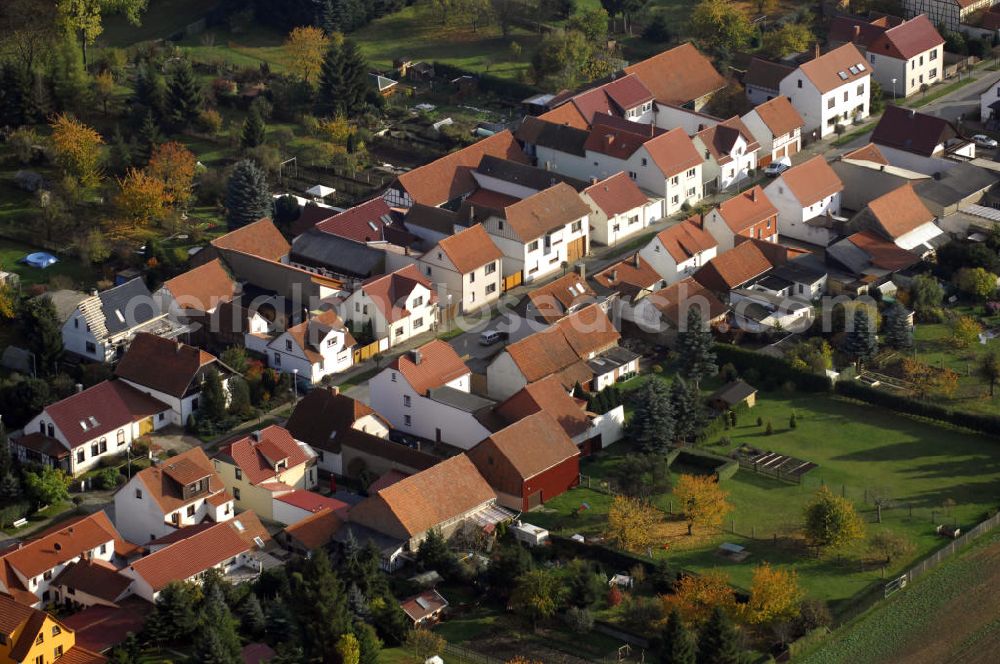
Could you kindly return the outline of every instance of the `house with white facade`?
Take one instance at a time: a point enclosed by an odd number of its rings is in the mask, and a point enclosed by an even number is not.
[[[597,295],[583,276],[582,266],[578,271],[570,272],[544,285],[529,291],[518,304],[515,310],[522,319],[541,326],[552,324],[567,315],[598,300]]]
[[[960,32],[975,14],[994,5],[993,0],[902,0],[902,5],[908,18],[925,14],[933,26],[943,26],[948,30]]]
[[[485,209],[482,224],[494,243],[503,252],[502,271],[504,276],[520,273],[524,282],[531,282],[561,270],[564,263],[573,263],[587,254],[589,247],[589,208],[574,189],[565,183],[559,184],[497,209]]]
[[[483,225],[478,224],[441,239],[418,259],[418,265],[425,278],[435,286],[443,285],[444,293],[438,296],[449,301],[437,303],[445,310],[445,316],[474,311],[491,305],[498,300],[502,289],[503,254],[493,241]]]
[[[685,131],[679,127],[666,132],[651,126],[618,120],[604,116],[595,118],[595,125],[588,131],[546,122],[537,118],[527,117],[517,132],[518,139],[524,143],[526,152],[534,156],[539,166],[580,179],[604,179],[624,170],[642,191],[664,200],[663,215],[668,216],[678,211],[685,203],[693,204],[703,198],[702,157]]]
[[[871,135],[871,139],[885,159],[892,165],[931,176],[950,169],[959,163],[976,157],[976,145],[961,135],[957,127],[947,119],[894,105],[888,105]]]
[[[591,240],[599,244],[611,246],[640,232],[662,217],[663,201],[659,198],[647,196],[624,171],[584,188],[580,195],[591,208],[589,219]]]
[[[381,438],[387,438],[391,424],[365,403],[340,393],[337,387],[316,387],[298,401],[285,426],[294,439],[308,444],[316,454],[318,469],[337,475],[347,475],[343,460],[342,442],[350,431],[357,431]]]
[[[233,499],[202,448],[194,447],[167,460],[137,472],[114,495],[116,528],[127,540],[143,544],[170,535],[180,529],[208,522],[221,522],[230,519],[235,513]]]
[[[398,357],[369,381],[371,407],[388,421],[393,428],[428,441],[441,442],[467,449],[490,434],[488,429],[473,416],[476,411],[491,406],[491,402],[471,393],[471,372],[452,347],[442,340],[436,340]]]
[[[174,338],[185,331],[183,327],[172,323],[139,277],[81,300],[62,327],[62,337],[65,350],[87,360],[98,362],[112,362],[122,355],[134,336],[140,332],[147,332],[170,338]]]
[[[374,277],[366,281],[349,296],[340,307],[343,316],[356,331],[368,326],[372,339],[386,338],[390,347],[403,342],[415,336],[433,330],[437,323],[437,295],[430,280],[414,265],[408,265],[386,275]]]
[[[356,341],[334,310],[311,314],[307,320],[274,335],[247,334],[247,348],[266,354],[269,366],[283,373],[295,374],[303,381],[312,384],[320,382],[323,377],[344,371],[353,365],[353,351]]]
[[[725,121],[708,127],[691,136],[695,146],[702,155],[704,162],[702,169],[703,182],[709,191],[721,191],[746,179],[757,167],[757,157],[760,145],[739,117],[735,116]]]
[[[803,131],[818,137],[823,137],[833,133],[838,125],[846,125],[867,117],[869,113],[870,80],[872,68],[854,45],[849,43],[843,45],[804,63],[793,69],[783,65],[763,68],[769,77],[780,78],[777,93],[786,97],[804,120]],[[749,97],[753,88],[774,84],[761,82],[750,75],[756,73],[751,65],[747,87]]]
[[[71,475],[76,476],[96,467],[102,459],[124,455],[134,440],[164,427],[171,422],[171,409],[169,405],[135,388],[121,380],[108,380],[47,406],[24,427],[24,435],[12,441],[12,447],[21,460],[38,462],[61,468]]]
[[[613,305],[614,320],[635,322],[635,310],[639,303],[647,296],[668,285],[655,269],[638,252],[614,263],[593,275],[592,279],[602,294],[614,294]]]
[[[229,381],[238,374],[209,353],[198,348],[146,333],[139,333],[133,340],[128,350],[116,366],[115,374],[120,380],[170,406],[172,424],[184,427],[190,416],[197,414],[204,382],[209,373],[213,371],[218,374],[224,393],[229,396]]]
[[[805,122],[786,97],[780,95],[756,106],[742,117],[743,122],[760,146],[757,162],[758,167],[763,167],[776,160],[789,159],[801,150],[801,131]]]
[[[635,74],[626,74],[601,85],[570,97],[561,102],[555,101],[554,108],[540,117],[547,121],[585,129],[592,123],[594,116],[599,114],[610,115],[635,122],[649,122],[653,114],[654,98],[653,94]]]
[[[731,249],[738,243],[737,237],[752,238],[768,242],[778,242],[778,210],[758,184],[750,189],[724,201],[710,211],[702,221],[702,226],[716,241],[722,253]]]
[[[840,235],[834,222],[840,212],[841,200],[844,185],[822,155],[818,155],[783,172],[763,190],[778,211],[779,234],[801,241],[826,247]]]
[[[998,76],[991,86],[982,92],[980,96],[980,120],[986,125],[995,127],[1000,114],[1000,76]]]
[[[842,16],[834,17],[829,27],[828,40],[831,44],[852,43],[863,52],[873,70],[873,78],[878,82],[885,93],[900,97],[907,97],[943,80],[944,76],[944,40],[926,14],[919,14],[908,20],[904,20],[891,16],[877,16],[871,20]]]
[[[639,256],[650,265],[668,285],[675,283],[694,273],[698,269],[717,255],[718,243],[712,235],[702,228],[700,221],[695,217],[666,228],[660,232],[646,245],[639,250]]]
[[[733,321],[738,328],[752,333],[759,333],[777,330],[792,333],[803,333],[813,324],[813,308],[810,302],[774,294],[760,289],[734,289],[730,294],[730,304],[733,316]]]

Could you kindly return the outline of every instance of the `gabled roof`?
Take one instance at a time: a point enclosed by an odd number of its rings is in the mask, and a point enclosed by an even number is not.
[[[872,217],[890,238],[894,240],[935,219],[934,214],[927,208],[916,194],[911,184],[908,183],[869,202],[867,207]]]
[[[344,348],[350,348],[356,345],[356,341],[334,310],[327,310],[311,317],[295,326],[289,328],[285,331],[303,351],[308,360],[314,363],[323,362],[323,357],[318,346],[331,330],[337,330],[344,333]],[[279,337],[277,337],[269,343],[274,344]]]
[[[368,415],[378,415],[368,405],[338,392],[334,388],[316,387],[299,400],[285,425],[292,437],[308,444],[313,447],[336,453],[340,451],[339,434],[352,428],[355,422]]]
[[[26,577],[30,579],[95,549],[110,542],[115,546],[119,541],[123,541],[104,511],[100,511],[89,515],[76,518],[53,527],[37,536],[2,554],[2,561]]]
[[[656,134],[652,125],[649,125],[649,131],[642,132],[634,131],[632,127],[623,128],[602,123],[593,126],[584,147],[587,151],[596,152],[620,160],[625,160],[632,156],[650,137]]]
[[[439,206],[475,189],[475,182],[471,174],[484,155],[488,154],[506,159],[528,163],[528,159],[523,153],[511,133],[504,130],[463,149],[444,156],[426,165],[399,175],[397,181],[410,197],[412,201],[434,206]]]
[[[563,318],[555,323],[555,327],[559,329],[569,344],[581,359],[585,359],[588,355],[599,352],[617,344],[621,336],[610,319],[601,307],[596,304],[591,304]]]
[[[150,292],[141,278],[137,277],[126,282],[81,300],[77,307],[96,338],[100,339],[138,327],[163,315],[154,301]]]
[[[715,257],[694,274],[694,278],[704,286],[718,292],[727,291],[740,286],[748,281],[765,273],[774,266],[755,242],[747,241],[737,245],[732,249]]]
[[[585,117],[579,107],[575,104],[571,102],[566,102],[538,116],[538,119],[557,124],[585,130],[589,128],[589,118]]]
[[[573,115],[554,115],[567,106],[573,107],[577,115],[587,124],[592,123],[595,115],[600,114],[623,116],[625,112],[653,100],[653,94],[635,74],[627,75],[581,93],[573,97],[567,102],[546,115],[555,118],[566,117],[575,126]],[[554,118],[549,121],[560,121]]]
[[[864,57],[852,43],[847,43],[799,66],[799,70],[810,80],[820,93],[824,94],[845,85],[859,80],[863,80],[870,76],[871,70]]]
[[[557,151],[582,157],[586,155],[585,145],[589,136],[588,130],[550,122],[537,117],[527,116],[522,122],[516,133],[517,139],[523,143],[545,147]]]
[[[133,339],[127,351],[118,364],[115,371],[117,377],[147,388],[175,397],[181,398],[201,388],[193,383],[204,367],[214,364],[220,369],[222,368],[213,355],[192,346],[146,333],[139,333]]]
[[[400,607],[411,620],[416,623],[431,615],[449,606],[448,602],[436,589],[430,589],[412,597],[405,599],[400,602]]]
[[[409,538],[469,512],[480,505],[495,500],[495,493],[466,455],[459,454],[387,487],[352,508],[349,515],[350,520],[385,534],[403,538]]]
[[[801,129],[805,124],[804,120],[787,97],[781,95],[760,104],[753,109],[774,137],[779,137],[790,133],[797,129]]]
[[[6,659],[13,662],[25,662],[31,649],[36,645],[36,638],[44,639],[44,635],[40,633],[48,619],[64,632],[72,632],[63,622],[44,611],[21,604],[11,595],[0,591],[0,631],[7,639],[6,644],[10,647]],[[108,660],[103,656],[73,645],[58,658],[59,664],[105,664]],[[12,639],[14,632],[19,632],[16,640]],[[49,661],[46,656],[41,656],[45,661]]]
[[[220,259],[217,258],[164,282],[164,286],[181,308],[204,312],[213,311],[220,303],[232,301],[239,289],[239,285],[232,277]]]
[[[328,508],[311,515],[285,528],[285,533],[300,543],[310,551],[324,547],[332,541],[334,535],[344,523],[344,519],[333,510]]]
[[[263,218],[257,221],[232,231],[212,241],[211,245],[217,248],[255,256],[269,260],[278,261],[289,254],[290,245],[269,218]]]
[[[843,183],[826,161],[822,155],[818,155],[785,171],[779,176],[778,181],[788,187],[802,206],[809,206],[844,189]],[[778,184],[770,184],[768,188],[781,186]]]
[[[569,394],[556,376],[549,376],[526,386],[495,407],[493,412],[509,424],[513,423],[539,412],[544,412],[553,417],[569,437],[575,437],[587,431],[590,427],[590,421],[582,404]]]
[[[678,127],[654,137],[644,142],[644,147],[665,176],[673,176],[702,164],[702,159],[691,139],[682,128]]]
[[[430,389],[442,386],[470,372],[452,346],[443,340],[436,339],[415,350],[400,355],[390,363],[388,369],[400,372],[417,394],[424,394]]]
[[[563,183],[559,183],[554,186],[534,194],[505,208],[503,216],[522,242],[529,242],[551,231],[587,216],[590,210],[573,188]]]
[[[348,209],[321,221],[314,226],[317,230],[361,243],[384,241],[408,247],[416,241],[416,237],[406,231],[396,217],[402,216],[391,209],[383,198],[377,197]]]
[[[254,512],[249,509],[230,520],[216,524],[159,550],[132,563],[129,568],[149,584],[154,592],[160,591],[172,581],[184,581],[242,553],[258,548],[253,539],[257,538],[266,543],[270,537]]]
[[[587,187],[588,183],[582,180],[519,162],[502,159],[486,154],[482,159],[474,174],[490,177],[538,191],[548,188],[560,182],[566,183],[578,191]]]
[[[682,105],[715,92],[725,87],[725,81],[712,65],[710,61],[695,48],[692,43],[688,42],[625,68],[625,72],[636,75],[645,86],[650,90],[657,101]]]
[[[778,214],[777,210],[759,185],[756,185],[749,190],[742,192],[719,204],[717,208],[719,214],[730,230],[735,234],[739,234],[757,224]]]
[[[864,19],[847,16],[835,16],[830,23],[827,37],[830,42],[849,42],[867,48],[890,28],[890,19],[892,25],[898,25],[904,21],[895,17],[880,17],[870,21]],[[879,51],[878,55],[896,55]]]
[[[570,272],[543,286],[529,291],[526,297],[532,304],[540,317],[549,323],[553,323],[563,316],[568,309],[592,301],[597,295],[584,279],[575,272]]]
[[[517,495],[521,494],[524,482],[580,454],[578,449],[555,418],[546,411],[540,411],[523,418],[496,432],[470,450],[468,454],[493,487],[502,492]],[[495,454],[502,459],[494,459]]]
[[[55,586],[65,586],[75,589],[109,602],[114,602],[131,586],[131,579],[121,574],[112,566],[100,560],[92,560],[82,559],[65,566],[58,576],[51,582]]]
[[[632,255],[610,265],[593,276],[594,281],[606,290],[620,293],[633,300],[651,291],[662,279],[661,275],[638,253]]]
[[[934,26],[926,14],[919,14],[909,20],[886,30],[869,43],[868,48],[870,52],[905,60],[909,60],[934,48],[942,45],[946,42]]]
[[[584,191],[593,202],[608,218],[642,207],[648,203],[647,197],[623,170],[601,181],[587,187]]]
[[[465,275],[491,262],[500,260],[503,254],[493,241],[482,225],[477,224],[439,241],[438,246],[448,258],[460,274]]]
[[[688,219],[669,227],[657,234],[657,238],[674,260],[678,264],[714,247],[717,247],[717,243],[713,236],[702,228],[700,224],[692,219]]]
[[[458,215],[453,211],[442,208],[415,203],[407,210],[404,220],[407,227],[424,228],[443,235],[450,235],[455,232],[455,226],[458,221]]]
[[[350,507],[347,503],[312,491],[299,489],[275,496],[273,499],[314,514],[322,511],[331,510],[345,518]]]
[[[921,260],[920,256],[910,251],[906,250],[870,231],[862,231],[853,234],[828,248],[829,253],[833,254],[836,259],[844,262],[846,266],[860,274],[870,267],[891,272],[905,269],[917,263]],[[862,252],[864,260],[859,262],[851,259],[851,254],[844,252],[841,245],[849,245]]]
[[[663,319],[676,329],[687,320],[688,311],[691,306],[697,306],[701,308],[702,318],[706,321],[714,320],[724,315],[728,311],[728,307],[710,290],[691,277],[688,277],[656,292],[649,296],[650,301],[660,313]]]
[[[870,143],[843,155],[842,158],[863,161],[867,161],[882,165],[891,165],[874,143]]]
[[[756,57],[753,57],[744,76],[744,85],[756,87],[777,92],[779,90],[781,81],[795,71],[794,67]]]
[[[410,264],[388,274],[372,278],[362,284],[362,289],[365,295],[369,297],[390,324],[409,316],[413,313],[406,308],[406,300],[418,286],[425,288],[430,292],[426,304],[436,301],[436,294],[431,283],[419,270],[416,265]]]
[[[280,461],[285,461],[285,470],[307,463],[311,457],[302,446],[298,444],[287,430],[274,424],[259,431],[221,447],[216,458],[232,463],[241,469],[248,482],[255,485],[261,484],[277,477],[281,471],[275,468]]]
[[[957,130],[947,119],[917,112],[917,111],[890,104],[886,106],[882,116],[871,136],[871,141],[877,145],[890,147],[928,157],[932,156],[939,146],[958,136]]]
[[[381,273],[385,262],[385,251],[342,237],[311,229],[294,239],[291,250],[291,257],[293,261],[328,269],[335,273],[364,278]]]
[[[202,499],[207,494],[201,493],[185,499],[183,495],[183,485],[178,478],[187,479],[193,482],[204,477],[208,478],[207,496],[223,496],[228,499],[223,483],[217,474],[213,465],[202,447],[194,447],[170,458],[168,462],[146,468],[138,472],[134,479],[140,481],[145,488],[145,492],[159,507],[163,515],[168,515],[192,502]],[[131,483],[124,486],[120,491],[127,490]]]
[[[108,380],[47,406],[45,411],[65,437],[72,449],[101,436],[109,434],[125,426],[168,410],[168,405],[118,380]]]
[[[732,153],[740,136],[747,143],[746,152],[751,152],[758,150],[760,146],[749,130],[738,116],[734,116],[720,123],[706,127],[696,134],[701,140],[710,154],[720,165],[728,163],[733,160]]]

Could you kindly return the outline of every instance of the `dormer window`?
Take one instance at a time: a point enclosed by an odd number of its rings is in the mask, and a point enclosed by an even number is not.
[[[285,343],[285,347],[286,351],[291,351],[292,349],[292,341],[287,339],[286,339]]]

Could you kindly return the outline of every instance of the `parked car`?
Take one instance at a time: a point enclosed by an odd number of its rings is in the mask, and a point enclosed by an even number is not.
[[[783,157],[774,161],[773,161],[764,168],[764,174],[768,177],[776,177],[786,170],[787,170],[791,167],[791,163],[789,157]]]
[[[412,449],[419,449],[420,445],[418,440],[415,438],[397,430],[390,430],[388,437],[390,441],[409,447]]]
[[[977,134],[972,137],[972,140],[977,146],[985,148],[997,148],[999,144],[997,140],[983,134]]]
[[[486,330],[480,335],[479,344],[485,346],[489,346],[507,339],[508,337],[508,333],[496,330]]]

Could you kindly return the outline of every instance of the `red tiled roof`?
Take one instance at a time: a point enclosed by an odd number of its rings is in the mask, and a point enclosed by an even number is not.
[[[753,135],[737,115],[725,121],[707,127],[696,134],[701,140],[712,157],[720,164],[726,164],[733,160],[732,153],[740,136],[747,143],[746,152],[752,152],[760,148],[759,143],[754,139]]]
[[[349,508],[348,504],[336,499],[324,496],[315,492],[304,490],[296,490],[275,497],[274,499],[288,504],[303,510],[315,513],[328,509],[338,513],[341,517],[345,517]]]
[[[57,586],[66,586],[93,596],[108,602],[114,602],[131,586],[131,579],[121,574],[114,568],[101,561],[95,561],[83,559],[65,566],[58,576],[51,582]]]
[[[59,664],[105,664],[109,660],[104,656],[79,646],[75,645],[63,654],[58,661]]]
[[[334,215],[316,224],[315,228],[326,233],[353,240],[360,243],[376,241],[392,241],[396,239],[403,239],[396,244],[409,244],[403,236],[410,235],[393,224],[393,211],[382,197],[377,197]]]
[[[101,436],[109,434],[120,428],[168,410],[169,406],[121,381],[108,380],[47,406],[45,411],[65,437],[72,449]]]
[[[738,234],[758,223],[777,215],[778,211],[758,184],[751,188],[721,203],[717,209],[724,222],[734,234]]]
[[[230,232],[212,241],[212,246],[218,248],[251,255],[274,261],[278,261],[289,254],[290,245],[273,223],[270,218],[264,218]]]
[[[957,130],[947,119],[888,104],[871,136],[871,141],[878,145],[891,147],[929,157],[936,153],[939,146],[958,136]]]
[[[168,515],[194,501],[203,498],[203,493],[186,499],[183,496],[183,488],[174,477],[182,477],[175,470],[181,470],[187,478],[194,477],[194,482],[204,477],[209,477],[208,493],[213,496],[217,495],[229,498],[224,486],[213,465],[201,447],[193,447],[171,458],[165,463],[143,469],[136,474],[135,479],[139,480],[145,488],[146,493],[157,503],[164,515]],[[126,490],[129,485],[125,485],[121,490]],[[197,473],[192,469],[197,468]]]
[[[108,543],[113,543],[121,538],[105,513],[101,511],[59,524],[40,534],[35,538],[23,543],[17,548],[6,552],[2,557],[5,562],[24,576],[30,579]]]
[[[545,285],[530,291],[527,296],[540,316],[548,322],[552,323],[564,316],[567,310],[576,305],[591,301],[596,295],[585,279],[575,272],[571,272]]]
[[[878,268],[891,271],[902,270],[918,262],[920,258],[917,254],[903,249],[892,242],[888,241],[871,231],[862,231],[846,237],[849,242],[865,252],[869,257],[871,264]]]
[[[435,206],[441,205],[475,189],[475,181],[471,174],[486,154],[523,163],[530,163],[509,131],[504,130],[463,149],[444,156],[426,165],[402,174],[397,178],[398,182],[414,202]]]
[[[752,57],[743,81],[744,85],[757,87],[778,92],[782,80],[795,71],[794,67],[756,57]]]
[[[598,124],[592,128],[584,145],[586,150],[599,153],[620,160],[625,160],[632,156],[651,136],[604,124]]]
[[[619,292],[633,299],[650,290],[663,279],[658,272],[644,259],[637,252],[631,256],[610,265],[593,276],[594,281],[607,289]]]
[[[469,374],[469,370],[450,344],[440,339],[435,339],[416,350],[420,357],[419,364],[415,362],[414,351],[400,355],[390,363],[389,368],[400,372],[417,394],[424,394],[430,389],[440,387],[464,375]]]
[[[507,206],[516,203],[522,199],[488,189],[479,188],[463,200],[464,205],[487,209],[497,211],[501,211]]]
[[[702,159],[690,138],[683,129],[678,127],[648,140],[644,145],[647,151],[665,176],[673,176],[702,164]]]
[[[295,440],[287,430],[276,425],[271,425],[250,436],[245,437],[224,446],[220,449],[218,456],[228,457],[238,466],[251,484],[257,485],[276,478],[280,471],[274,469],[278,461],[286,460],[286,468],[290,469],[307,462],[311,458]]]
[[[200,370],[205,366],[216,362],[216,357],[195,347],[148,333],[138,333],[133,339],[127,351],[118,364],[115,371],[116,376],[141,386],[179,398],[186,396]]]
[[[566,461],[581,454],[554,416],[543,410],[527,416],[494,433],[469,451],[469,457],[487,480],[498,492],[521,496],[524,482]]]
[[[153,605],[137,596],[133,595],[121,601],[117,607],[93,605],[64,618],[63,622],[75,632],[77,646],[92,651],[102,652],[125,641],[129,633],[138,634],[142,629],[149,614],[153,609]]]
[[[868,161],[883,165],[889,165],[889,162],[874,143],[870,143],[866,145],[843,155],[843,159],[850,159]]]
[[[935,219],[934,215],[926,206],[916,194],[911,184],[907,183],[869,202],[867,206],[873,217],[892,239],[896,239]]]
[[[58,440],[47,436],[38,432],[33,432],[11,441],[13,443],[47,457],[55,459],[62,459],[70,456],[70,451]]]
[[[164,282],[164,286],[181,308],[204,312],[209,312],[215,309],[220,303],[232,301],[239,288],[237,283],[228,272],[220,259],[217,258]]]
[[[438,246],[448,257],[458,272],[464,275],[473,271],[491,262],[499,260],[504,256],[481,224],[477,224],[455,234],[440,240]]]
[[[265,643],[251,643],[243,647],[241,653],[242,661],[246,664],[265,664],[275,657],[277,653],[269,646]]]
[[[869,52],[882,54],[905,60],[909,60],[946,43],[926,14],[919,14],[909,20],[888,29],[874,39],[869,45]]]
[[[419,270],[416,265],[410,264],[391,273],[371,278],[362,284],[362,289],[365,295],[369,297],[390,324],[409,316],[413,313],[406,308],[406,300],[419,285],[426,288],[429,292],[427,303],[434,303],[437,298],[431,283]]]
[[[706,231],[697,223],[691,219],[689,219],[665,229],[658,234],[657,238],[677,264],[687,260],[700,253],[717,246],[717,242],[711,234]]]
[[[791,191],[802,206],[809,206],[825,198],[843,190],[843,184],[822,155],[818,155],[783,172],[779,178]]]
[[[537,238],[552,230],[559,228],[587,216],[590,210],[580,197],[576,190],[564,183],[560,182],[549,188],[536,193],[512,205],[507,206],[504,212],[504,217],[522,242],[528,242]]]
[[[569,126],[585,130],[589,128],[589,122],[588,118],[584,117],[578,107],[574,104],[570,102],[561,105],[539,116],[537,119],[556,124]]]
[[[698,51],[691,43],[688,42],[625,68],[627,73],[636,75],[652,93],[657,101],[682,105],[717,91],[725,87],[725,81],[718,73],[707,58]]]
[[[549,376],[526,386],[495,407],[494,412],[510,424],[541,411],[545,412],[552,416],[570,437],[575,437],[587,431],[590,427],[590,421],[583,408],[567,391],[556,376]]]
[[[755,107],[754,110],[774,137],[784,136],[804,126],[804,120],[791,103],[788,98],[782,95],[767,101]]]
[[[686,321],[690,306],[700,306],[703,320],[712,321],[723,317],[729,308],[707,288],[690,276],[649,296],[651,302],[660,312],[662,317],[675,328],[679,328],[682,321]]]
[[[587,359],[588,355],[600,352],[617,344],[621,335],[602,308],[596,304],[591,304],[559,320],[554,326],[560,330],[567,341],[581,359]]]
[[[352,427],[357,420],[369,415],[376,415],[375,411],[362,402],[335,391],[335,388],[317,387],[308,392],[296,405],[285,427],[295,439],[305,442],[311,446],[336,453],[340,451],[340,444],[336,436]]]
[[[727,291],[737,287],[758,276],[762,275],[773,267],[772,263],[754,242],[744,242],[737,245],[732,249],[715,257],[694,274],[694,278],[703,285],[715,291]]]
[[[593,120],[595,115],[601,114],[621,116],[624,112],[653,100],[653,95],[634,74],[629,74],[579,94],[541,117],[548,121],[586,128]],[[574,111],[563,111],[567,106]],[[578,123],[577,117],[583,121]]]
[[[184,581],[239,554],[255,548],[252,537],[259,537],[266,542],[270,538],[253,511],[246,511],[228,521],[219,523],[190,537],[177,542],[132,563],[129,568],[146,581],[156,593],[172,581]]]
[[[317,351],[317,346],[325,335],[331,330],[340,330],[345,332],[344,347],[348,348],[352,347],[357,343],[335,311],[331,309],[320,313],[286,330],[288,334],[303,351],[306,357],[313,363],[323,362],[323,356]]]
[[[310,551],[324,547],[332,541],[333,537],[345,521],[332,509],[324,509],[285,528],[285,533],[299,542]]]
[[[395,469],[390,469],[371,483],[367,488],[368,495],[374,494],[382,489],[386,488],[410,476],[410,473],[406,473]]]
[[[801,65],[799,69],[813,84],[822,95],[842,86],[870,77],[871,69],[864,57],[852,43],[847,43]],[[857,67],[858,63],[862,65],[864,69]],[[841,77],[842,72],[847,78]]]
[[[415,623],[445,608],[449,605],[446,599],[437,592],[437,590],[431,589],[414,596],[401,601],[400,606],[406,615]]]
[[[624,213],[646,205],[648,201],[646,196],[624,171],[622,171],[584,189],[584,191],[597,206],[609,217]]]

